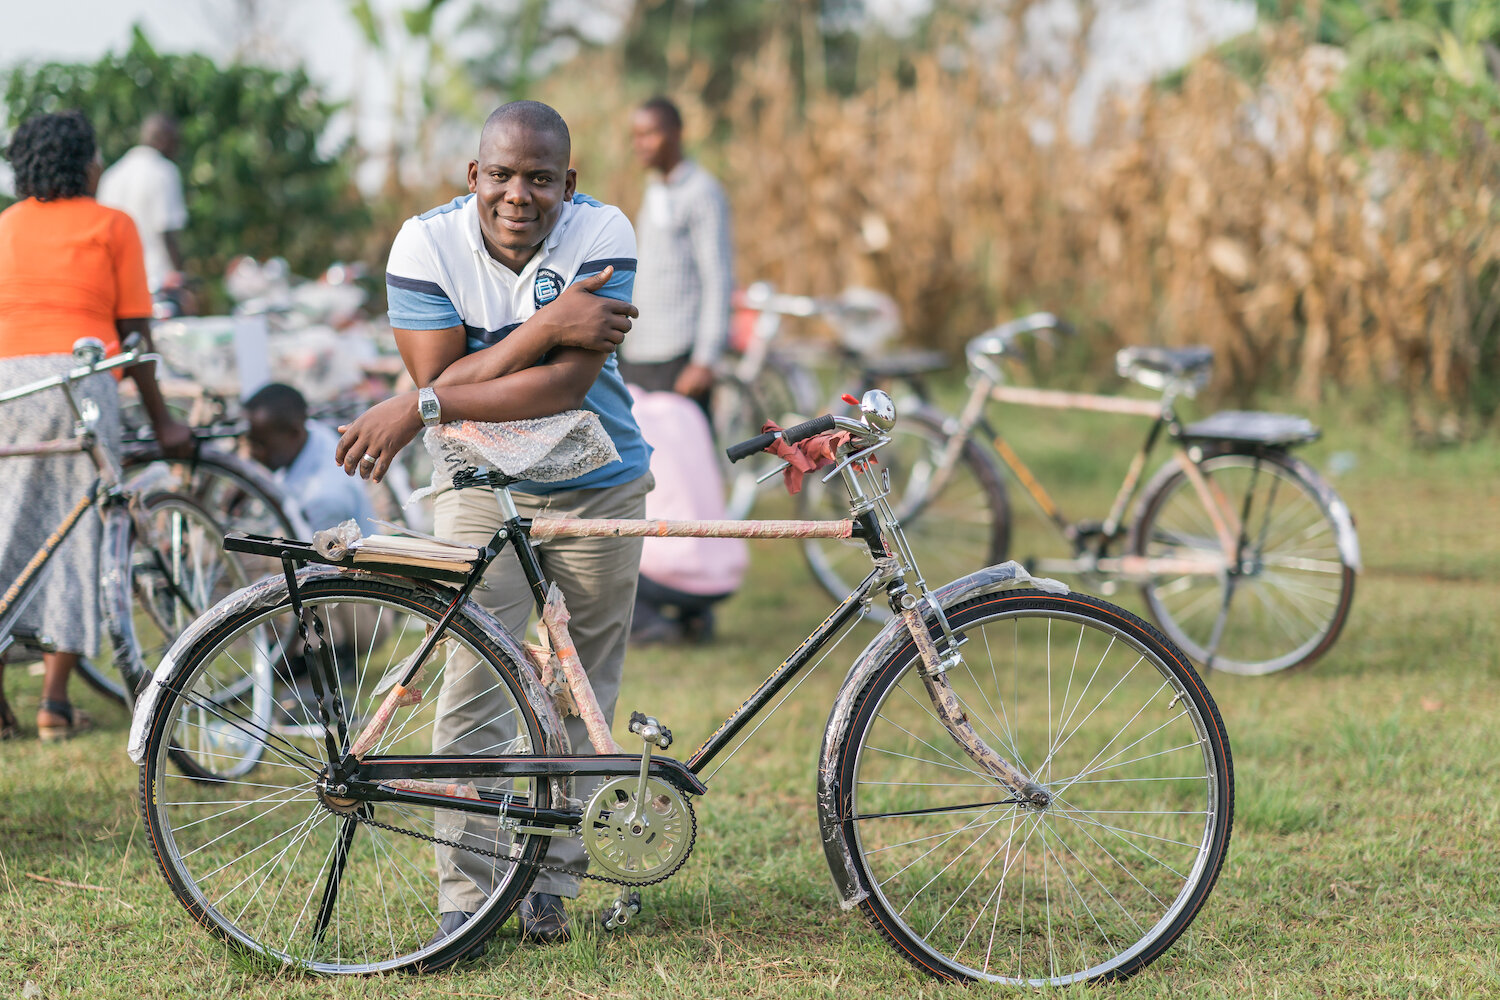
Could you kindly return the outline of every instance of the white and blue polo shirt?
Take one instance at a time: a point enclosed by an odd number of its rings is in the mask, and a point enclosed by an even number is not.
[[[630,302],[636,269],[636,247],[633,229],[623,212],[580,193],[564,205],[555,228],[519,275],[492,257],[484,246],[473,193],[407,220],[392,244],[386,275],[389,321],[397,329],[434,330],[463,325],[469,354],[498,342],[573,283],[613,265],[614,273],[599,294]],[[525,493],[544,494],[573,489],[610,487],[632,481],[648,471],[650,452],[631,413],[631,401],[612,353],[585,398],[583,407],[598,414],[621,459],[572,480],[552,483],[521,482],[514,487]]]

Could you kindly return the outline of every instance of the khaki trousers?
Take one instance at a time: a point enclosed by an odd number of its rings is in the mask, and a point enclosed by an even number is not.
[[[635,598],[642,542],[639,538],[553,539],[534,546],[546,579],[560,586],[571,615],[569,630],[606,721],[613,721]],[[467,657],[455,656],[444,671],[433,738],[434,754],[501,754],[516,734],[496,696],[493,677]],[[520,516],[548,515],[587,518],[641,518],[654,481],[649,473],[616,487],[567,491],[540,496],[512,492]],[[491,859],[439,846],[439,912],[476,912],[506,874]],[[497,500],[491,489],[472,488],[441,492],[435,499],[435,535],[480,546],[489,541],[502,522]],[[507,549],[493,562],[474,598],[521,641],[535,612],[534,598],[513,551]],[[496,822],[483,817],[443,812],[438,816],[439,836],[503,851],[508,841],[500,837]],[[581,873],[588,863],[580,840],[572,837],[553,838],[544,862]],[[572,898],[578,896],[578,876],[542,870],[533,890]],[[574,753],[594,753],[582,720],[570,716],[565,723]],[[599,781],[576,779],[574,793],[586,801]]]

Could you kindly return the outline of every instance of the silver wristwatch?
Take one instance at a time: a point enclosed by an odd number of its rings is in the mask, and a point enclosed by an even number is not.
[[[429,427],[438,425],[441,421],[441,412],[438,398],[434,389],[430,387],[424,387],[419,390],[418,403],[418,413],[423,425]]]

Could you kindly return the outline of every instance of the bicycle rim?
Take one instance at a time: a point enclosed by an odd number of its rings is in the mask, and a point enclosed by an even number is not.
[[[1187,662],[1134,616],[1092,599],[1022,592],[979,599],[949,614],[964,639],[965,665],[946,674],[980,736],[1035,778],[1053,797],[1044,809],[1022,805],[952,739],[932,709],[911,644],[892,656],[861,695],[839,764],[844,819],[867,896],[862,905],[877,928],[915,965],[938,977],[1039,986],[1129,975],[1156,958],[1180,935],[1204,903],[1224,862],[1232,819],[1232,767],[1218,711]]]
[[[301,640],[286,602],[248,613],[213,630],[185,658],[181,675],[164,698],[152,723],[142,775],[143,808],[158,860],[174,892],[195,918],[240,948],[288,965],[324,973],[368,973],[407,967],[438,968],[471,950],[515,907],[531,881],[546,838],[525,836],[513,841],[493,824],[434,807],[370,802],[342,811],[319,797],[314,778],[329,761],[311,679],[301,672]],[[456,754],[453,741],[434,737],[441,702],[471,742],[476,733],[490,738],[487,753],[526,753],[543,744],[543,732],[502,655],[462,616],[423,669],[421,700],[400,708],[372,752],[376,754]],[[358,735],[442,610],[434,598],[370,582],[358,587],[346,583],[310,584],[302,596],[331,632],[340,699],[348,724],[341,754]],[[191,693],[196,677],[211,666],[250,673],[255,659],[273,662],[282,696],[276,725],[258,730],[224,706],[208,706],[209,726],[198,721],[204,706]],[[171,748],[192,744],[217,755],[235,755],[245,743],[260,744],[258,766],[240,778],[204,786],[181,779],[167,765]],[[416,837],[381,829],[367,820],[514,856],[515,864],[434,845]],[[458,933],[435,941],[444,912],[474,912]],[[521,782],[508,790],[541,806],[551,801],[548,787]],[[480,788],[505,791],[497,779],[480,779]]]

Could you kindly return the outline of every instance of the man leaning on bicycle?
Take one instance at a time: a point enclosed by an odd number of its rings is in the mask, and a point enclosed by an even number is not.
[[[485,121],[476,158],[468,164],[469,194],[407,221],[393,243],[387,270],[390,321],[402,356],[419,389],[377,404],[345,428],[336,456],[346,472],[379,481],[396,455],[424,427],[461,420],[504,421],[541,417],[580,407],[598,414],[621,458],[573,480],[556,483],[521,482],[511,488],[522,517],[540,513],[593,518],[640,518],[650,488],[649,451],[630,412],[631,402],[612,355],[638,313],[630,302],[636,263],[635,235],[623,212],[577,192],[567,125],[552,107],[520,100],[500,107]],[[641,539],[582,538],[559,540],[538,550],[545,576],[558,584],[575,616],[572,634],[606,720],[613,718],[633,608],[641,549]],[[557,838],[520,913],[523,938],[546,943],[566,941],[569,934],[561,897],[576,897],[586,858],[577,839]],[[474,855],[440,850],[439,938],[455,931],[486,899],[495,868]],[[488,490],[453,490],[439,480],[435,503],[437,535],[484,546],[500,525],[500,511]],[[486,741],[472,729],[485,707],[462,692],[466,671],[447,670],[434,735],[434,753],[481,753]],[[491,568],[480,600],[513,634],[522,635],[532,611],[532,596],[518,567],[502,559]],[[578,752],[594,752],[581,721],[568,719],[569,738]],[[587,797],[590,783],[579,780],[580,794]]]

